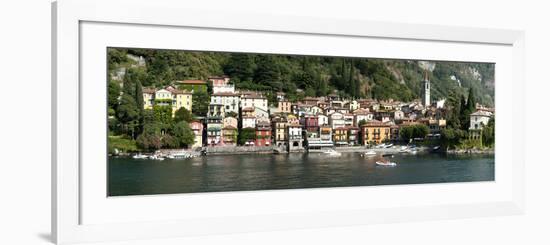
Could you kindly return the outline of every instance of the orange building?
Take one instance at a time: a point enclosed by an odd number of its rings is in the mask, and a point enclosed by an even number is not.
[[[361,126],[361,132],[362,138],[361,142],[363,145],[374,144],[379,144],[383,142],[391,140],[391,132],[389,124],[383,123],[377,120],[375,120]]]

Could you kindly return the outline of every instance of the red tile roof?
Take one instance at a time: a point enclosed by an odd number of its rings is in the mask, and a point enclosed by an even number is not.
[[[219,92],[217,93],[213,93],[212,96],[238,96],[238,94],[237,93],[229,92]]]
[[[181,81],[177,81],[174,83],[183,84],[190,84],[197,85],[195,84],[202,85],[206,85],[207,83],[206,81],[200,80],[185,80]]]

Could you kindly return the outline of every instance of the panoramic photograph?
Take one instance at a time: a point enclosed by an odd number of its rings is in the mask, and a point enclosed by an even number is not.
[[[107,131],[108,196],[150,195],[165,194],[345,187],[489,181],[495,180],[495,118],[494,96],[495,84],[495,63],[439,61],[275,54],[149,49],[108,47],[107,54],[108,73],[106,77],[107,102],[106,115]]]

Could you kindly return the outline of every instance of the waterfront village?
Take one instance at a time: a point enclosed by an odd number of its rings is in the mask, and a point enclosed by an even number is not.
[[[154,105],[172,106],[172,114],[183,107],[191,113],[194,91],[200,90],[207,91],[208,83],[212,84],[207,116],[203,117],[195,117],[189,124],[194,134],[194,143],[187,148],[192,152],[215,153],[277,152],[294,152],[354,149],[358,151],[384,144],[388,146],[400,142],[406,145],[419,137],[423,140],[441,138],[441,132],[447,125],[445,118],[445,100],[435,101],[430,100],[430,82],[427,75],[422,84],[422,98],[409,102],[402,102],[394,100],[380,101],[369,99],[344,99],[334,93],[321,97],[306,97],[294,102],[289,101],[282,92],[276,93],[276,103],[270,106],[265,93],[254,91],[236,90],[228,76],[217,76],[202,80],[190,80],[176,81],[162,88],[143,88],[143,109],[152,109]],[[475,111],[470,114],[469,138],[475,140],[481,137],[481,131],[493,116],[495,109],[476,104]],[[404,134],[399,131],[417,126],[425,133],[410,133],[408,139],[403,139]],[[244,140],[237,140],[239,134],[247,135]]]

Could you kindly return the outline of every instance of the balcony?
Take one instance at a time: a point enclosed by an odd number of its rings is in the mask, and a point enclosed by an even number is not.
[[[289,140],[297,140],[302,139],[302,136],[300,135],[289,135]]]

